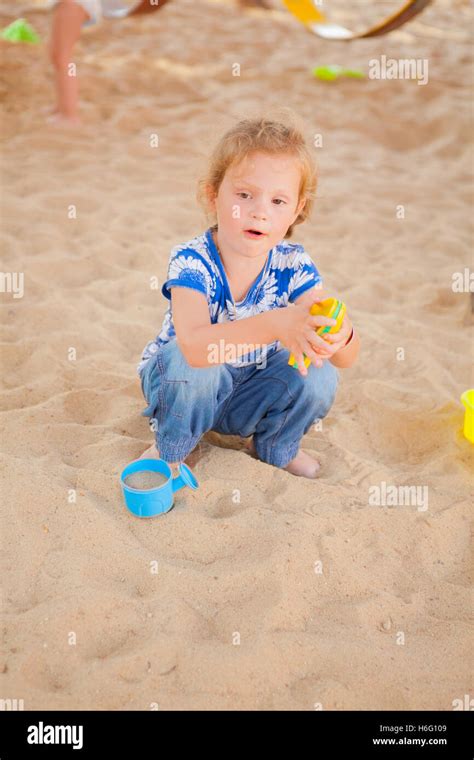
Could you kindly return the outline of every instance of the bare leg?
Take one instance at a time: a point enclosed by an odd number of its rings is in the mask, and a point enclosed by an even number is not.
[[[78,112],[78,85],[77,74],[72,57],[73,48],[80,35],[83,22],[89,18],[85,10],[72,0],[62,0],[54,9],[50,47],[50,55],[55,71],[57,101],[56,112],[57,120],[72,124],[79,123]]]

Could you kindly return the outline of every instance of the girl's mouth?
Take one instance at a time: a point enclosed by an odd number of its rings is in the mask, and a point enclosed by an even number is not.
[[[265,233],[259,231],[257,230],[249,229],[244,231],[245,236],[251,239],[258,239],[265,236]]]

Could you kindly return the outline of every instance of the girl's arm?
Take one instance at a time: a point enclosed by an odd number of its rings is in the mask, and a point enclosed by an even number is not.
[[[337,368],[349,368],[354,364],[358,357],[360,349],[360,339],[358,333],[354,330],[352,337],[347,345],[340,348],[335,354],[330,357],[329,361]]]
[[[209,359],[217,351],[222,363],[226,361],[225,355],[221,357],[220,348],[232,345],[237,357],[277,340],[277,323],[276,314],[279,310],[268,311],[258,315],[235,321],[212,324],[210,319],[208,302],[204,294],[190,288],[176,286],[171,288],[171,294],[173,321],[179,346],[187,362],[193,367],[207,367],[214,362]]]
[[[339,348],[332,356],[325,357],[321,354],[325,358],[327,358],[336,368],[349,368],[354,364],[358,357],[360,349],[360,339],[358,334],[354,329],[354,333],[348,344]],[[325,299],[330,295],[326,290],[322,289],[322,284],[318,284],[307,290],[301,296],[295,300],[295,303],[303,303],[309,310],[316,299],[321,300]],[[329,333],[326,337],[331,341],[338,336],[336,332],[333,339]],[[350,324],[350,328],[354,327],[347,316],[345,321]]]

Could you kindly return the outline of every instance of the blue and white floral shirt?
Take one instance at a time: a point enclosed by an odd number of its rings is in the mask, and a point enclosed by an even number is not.
[[[188,287],[203,293],[208,301],[211,324],[250,317],[269,310],[286,306],[308,289],[321,282],[321,277],[311,258],[301,245],[283,240],[270,250],[265,265],[242,301],[234,302],[223,265],[212,235],[213,228],[209,228],[205,233],[173,248],[170,256],[167,279],[162,288],[162,294],[171,302],[170,290],[174,286]],[[148,361],[164,344],[176,337],[172,315],[172,307],[170,303],[164,318],[160,332],[156,338],[145,346],[136,372],[140,375]],[[279,340],[228,362],[233,366],[243,366],[263,361],[265,356],[277,350],[280,346]]]

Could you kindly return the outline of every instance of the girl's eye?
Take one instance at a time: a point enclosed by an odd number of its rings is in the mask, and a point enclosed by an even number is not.
[[[237,195],[245,199],[249,198],[250,194],[244,191],[239,191],[238,190]],[[274,203],[278,205],[284,204],[285,206],[286,202],[281,199],[274,199]]]

